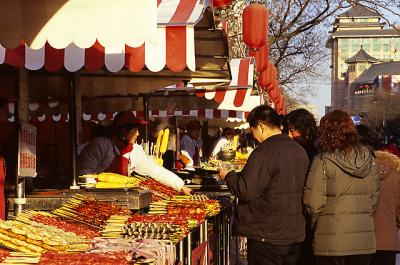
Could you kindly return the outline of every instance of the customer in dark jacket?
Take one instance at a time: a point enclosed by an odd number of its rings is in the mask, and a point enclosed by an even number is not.
[[[310,165],[315,155],[317,155],[319,151],[317,147],[317,143],[318,131],[316,120],[313,114],[304,108],[300,108],[292,111],[286,115],[286,119],[288,124],[288,134],[290,138],[291,138],[301,145],[305,150],[310,161]],[[301,246],[300,255],[298,261],[298,265],[315,265],[316,263],[315,257],[313,252],[312,241],[312,232],[310,222],[310,220],[306,218],[306,232],[305,239]]]
[[[248,237],[248,265],[284,264],[288,265],[296,264],[300,248],[300,242],[304,241],[305,227],[302,204],[302,195],[309,162],[306,154],[303,148],[281,132],[279,115],[270,107],[264,105],[257,107],[250,112],[248,119],[253,136],[260,144],[251,154],[242,172],[238,173],[221,169],[220,178],[225,179],[229,190],[239,201],[236,216],[238,235]]]
[[[359,137],[353,122],[346,112],[336,110],[322,117],[319,128],[320,136],[320,147],[323,152],[315,157],[308,175],[304,196],[304,204],[311,217],[312,224],[315,229],[313,245],[318,264],[363,265],[369,264],[371,256],[376,250],[374,228],[374,215],[378,204],[379,188],[379,178],[376,172],[376,162],[371,149],[359,144]]]

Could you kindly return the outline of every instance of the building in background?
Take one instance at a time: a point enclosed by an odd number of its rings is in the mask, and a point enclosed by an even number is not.
[[[363,72],[376,63],[383,62],[400,61],[400,29],[388,28],[384,28],[384,23],[381,22],[381,16],[373,10],[361,5],[355,5],[344,13],[336,17],[332,33],[327,43],[327,47],[331,49],[331,110],[340,109],[354,114],[353,110],[357,108],[354,96],[355,94],[350,83],[358,78]]]
[[[398,118],[400,115],[400,96],[399,92],[400,80],[400,61],[388,62],[374,64],[366,70],[361,73],[356,79],[349,83],[349,88],[353,93],[353,103],[351,111],[352,115],[360,116],[362,122],[373,126],[382,128],[382,132],[386,130],[386,125],[387,121],[391,121]]]

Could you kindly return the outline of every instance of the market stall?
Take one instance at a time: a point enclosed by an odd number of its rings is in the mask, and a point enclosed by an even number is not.
[[[228,56],[226,38],[223,31],[215,29],[212,7],[202,1],[189,1],[184,4],[179,1],[163,0],[140,6],[130,5],[126,2],[115,6],[103,1],[92,11],[90,6],[83,6],[74,1],[55,3],[42,2],[46,7],[31,6],[27,9],[19,1],[7,1],[8,5],[19,12],[7,13],[2,19],[12,22],[12,26],[23,25],[11,35],[4,34],[1,42],[4,47],[0,47],[0,62],[5,77],[2,80],[7,89],[6,96],[18,95],[14,90],[19,83],[19,95],[14,112],[18,117],[17,121],[23,120],[28,121],[30,117],[38,117],[38,121],[43,120],[43,114],[53,116],[55,120],[67,120],[71,122],[65,127],[70,133],[72,144],[66,151],[75,155],[80,139],[82,126],[80,117],[84,113],[108,113],[136,107],[128,97],[127,100],[119,99],[117,104],[92,103],[85,99],[109,96],[137,96],[141,93],[148,92],[184,79],[201,81],[205,78],[213,83],[222,83],[230,80],[230,76],[227,61]],[[59,102],[58,107],[44,113],[42,108],[28,110],[28,102],[33,104],[42,102],[50,97]],[[131,10],[139,15],[100,21],[101,15],[120,14],[111,10]],[[73,32],[72,39],[67,39],[56,30],[59,26],[66,27],[66,31]],[[77,14],[84,14],[80,27],[75,24]],[[31,26],[25,23],[23,17],[36,17]],[[22,36],[28,36],[23,43],[14,40]],[[90,31],[90,27],[105,28],[104,32],[96,30]],[[72,154],[72,160],[68,162],[74,167],[76,158]],[[134,27],[126,25],[143,25],[147,26]],[[77,184],[74,176],[73,187]],[[124,27],[114,27],[121,23]],[[144,19],[142,14],[149,14]],[[143,113],[149,113],[146,108]],[[16,118],[10,117],[11,122]],[[8,66],[20,68],[19,70]],[[29,73],[23,69],[31,70]]]
[[[65,163],[69,165],[73,188],[77,187],[76,164],[76,148],[80,142],[81,118],[96,113],[99,119],[104,119],[111,113],[134,107],[136,102],[131,99],[183,80],[204,87],[229,83],[231,78],[228,63],[228,47],[224,31],[215,29],[212,7],[205,1],[153,1],[139,7],[122,0],[121,5],[111,6],[109,1],[99,1],[94,9],[77,1],[44,1],[39,5],[17,1],[5,1],[1,18],[15,29],[0,32],[0,82],[4,89],[1,96],[11,99],[7,121],[18,126],[22,122],[50,122],[59,136],[68,135],[68,141],[64,142],[64,155],[72,154]],[[17,215],[15,221],[2,222],[0,229],[1,245],[27,254],[4,253],[5,262],[23,262],[27,260],[40,264],[51,264],[51,261],[84,262],[92,264],[96,262],[125,263],[127,256],[124,251],[129,250],[131,260],[138,261],[136,254],[163,251],[169,255],[177,255],[183,264],[191,264],[193,256],[207,251],[209,221],[213,223],[218,234],[226,229],[225,219],[219,215],[219,208],[206,214],[208,200],[203,197],[183,198],[165,197],[159,189],[162,185],[141,178],[122,189],[48,190],[25,194],[24,176],[17,175],[16,182],[17,190],[15,198],[10,198],[9,209],[16,207],[17,212],[26,211]],[[160,213],[160,204],[149,204],[161,194],[162,199],[171,201],[163,202],[169,219],[173,214],[175,207],[182,211],[182,199],[185,205],[192,205],[186,219],[176,221],[184,224],[179,238],[159,236],[172,243],[166,243],[157,238],[123,240],[119,238],[92,240],[92,236],[97,235],[108,220],[115,224],[114,214],[135,215],[128,218],[120,235],[138,232],[143,237],[149,229],[165,229],[162,225],[158,227],[139,226],[147,231],[132,229],[132,222],[137,223],[134,218],[141,218],[150,205],[150,211],[141,222],[145,223],[147,217],[153,224]],[[227,239],[219,241],[216,256],[220,261],[225,260]],[[101,104],[95,100],[103,97],[118,98],[119,103]],[[196,109],[188,112],[209,116],[210,110]],[[107,256],[101,252],[115,245],[119,246],[112,254]],[[55,107],[41,108],[42,103],[50,99]],[[147,120],[149,109],[143,101],[143,115]],[[226,110],[213,111],[224,118]],[[166,264],[174,264],[176,259],[169,257]],[[109,15],[122,13],[127,16],[115,17]],[[141,35],[131,31],[140,28]],[[99,29],[87,34],[92,27]],[[179,245],[176,252],[171,245]],[[218,201],[213,201],[212,205],[219,205]],[[146,261],[150,264],[158,264],[153,261]],[[9,8],[16,12],[6,12]],[[28,24],[25,18],[31,18]],[[196,215],[190,214],[194,210]]]

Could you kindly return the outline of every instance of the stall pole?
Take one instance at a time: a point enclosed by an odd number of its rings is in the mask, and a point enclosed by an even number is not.
[[[17,114],[19,122],[29,122],[29,89],[28,82],[29,74],[28,69],[22,68],[19,70],[18,91],[18,105]],[[14,201],[14,213],[15,215],[23,211],[24,205],[26,204],[25,191],[25,180],[23,177],[19,177],[18,168],[16,170],[16,188],[15,192],[16,198]]]
[[[176,134],[176,152],[175,156],[176,154],[175,160],[178,161],[180,156],[180,130],[179,126],[178,117],[175,118]]]
[[[184,244],[182,239],[179,243],[179,261],[183,263],[182,264],[184,263]]]
[[[187,237],[187,263],[185,264],[190,265],[192,264],[192,232],[189,232],[189,233]]]
[[[75,109],[76,117],[76,132],[77,139],[76,137],[77,148],[81,143],[82,145],[82,130],[83,132],[82,123],[82,112],[83,114],[82,107],[82,92],[80,78],[80,74],[78,73],[74,73],[75,89],[75,105],[76,111]]]
[[[68,82],[69,106],[69,110],[70,118],[69,116],[70,128],[71,141],[72,163],[72,178],[73,176],[72,184],[69,189],[79,189],[78,182],[77,170],[76,166],[77,154],[77,135],[76,102],[76,79],[74,74],[69,74],[68,77]]]
[[[199,227],[200,233],[200,244],[204,242],[205,241],[204,237],[205,231],[204,233],[205,228],[205,224],[203,221],[200,225],[200,229]]]
[[[227,249],[226,254],[227,254],[226,263],[228,265],[230,265],[230,251],[231,235],[231,228],[230,215],[229,217],[227,213],[227,224],[226,222],[227,228],[226,226],[227,232],[227,246],[226,244]]]
[[[144,113],[144,117],[145,121],[149,121],[149,102],[150,96],[148,95],[144,95],[143,98]],[[145,136],[144,141],[147,142],[148,140],[148,126],[146,123],[145,128]]]
[[[209,248],[208,231],[208,220],[206,219],[204,223],[204,235],[205,241],[207,241],[205,256],[206,264],[208,264],[208,252]]]
[[[217,260],[217,264],[223,264],[223,246],[222,248],[223,242],[223,237],[224,233],[223,232],[222,219],[221,217],[222,213],[221,213],[216,216],[216,220],[217,238]],[[215,258],[214,256],[214,260],[215,262]]]
[[[222,216],[222,247],[222,264],[227,264],[227,255],[228,257],[227,250],[227,233],[226,229],[227,225],[226,219],[226,215],[225,210]]]

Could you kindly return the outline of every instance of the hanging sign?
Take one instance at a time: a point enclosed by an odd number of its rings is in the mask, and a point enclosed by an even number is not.
[[[19,133],[18,146],[18,177],[36,177],[37,173],[36,172],[36,156],[37,136],[37,132],[36,127],[26,122],[22,122]]]

